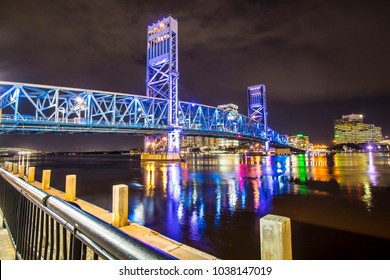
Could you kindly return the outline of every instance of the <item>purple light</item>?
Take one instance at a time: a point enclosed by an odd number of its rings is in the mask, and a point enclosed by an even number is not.
[[[373,146],[369,145],[368,144],[367,148],[370,152],[371,151],[373,150]]]

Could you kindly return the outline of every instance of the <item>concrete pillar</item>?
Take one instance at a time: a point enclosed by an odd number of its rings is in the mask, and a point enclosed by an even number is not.
[[[113,188],[113,201],[112,206],[113,220],[112,224],[117,227],[122,227],[128,225],[128,186],[124,184],[119,184],[121,185],[114,185]]]
[[[25,172],[25,166],[24,165],[20,165],[19,170],[19,176],[20,178],[24,178]]]
[[[18,163],[13,163],[13,171],[12,169],[13,174],[18,174]]]
[[[27,182],[34,182],[35,180],[35,167],[29,167],[28,170],[28,175]]]
[[[260,219],[260,232],[261,260],[292,260],[291,230],[291,225],[290,218],[270,214]]]
[[[65,200],[71,202],[75,201],[76,199],[76,175],[68,175],[66,176],[65,195]]]
[[[42,190],[46,190],[50,188],[50,184],[51,170],[43,170],[42,175]]]

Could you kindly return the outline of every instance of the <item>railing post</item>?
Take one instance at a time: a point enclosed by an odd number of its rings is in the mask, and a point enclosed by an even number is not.
[[[82,243],[77,237],[77,233],[76,230],[73,234],[72,247],[72,253],[70,257],[71,260],[81,260],[82,252]]]
[[[13,163],[13,171],[12,169],[13,174],[18,174],[18,163]]]
[[[291,230],[291,225],[290,218],[270,214],[260,219],[260,232],[261,260],[292,260]]]
[[[113,220],[112,224],[117,227],[122,227],[128,225],[128,186],[124,184],[119,184],[121,185],[114,185],[113,188],[113,203],[112,207],[113,215]]]
[[[43,170],[42,175],[42,190],[48,190],[50,188],[50,184],[51,170]]]
[[[19,176],[20,178],[24,178],[25,172],[25,165],[20,165],[19,172]]]
[[[28,175],[27,182],[34,182],[35,178],[35,167],[29,167],[28,170]]]
[[[71,202],[75,201],[76,199],[76,175],[68,175],[66,176],[65,195],[65,200]]]

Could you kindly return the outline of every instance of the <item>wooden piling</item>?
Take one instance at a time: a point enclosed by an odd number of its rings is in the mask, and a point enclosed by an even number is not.
[[[113,198],[112,209],[113,215],[112,224],[117,227],[122,227],[128,225],[128,186],[124,184],[119,184],[121,185],[114,185],[113,188]]]
[[[68,175],[66,176],[65,195],[65,200],[70,202],[74,202],[76,199],[76,175]]]
[[[19,176],[20,178],[24,178],[25,172],[25,166],[24,165],[20,165],[19,170]]]
[[[51,170],[43,170],[42,175],[42,190],[47,190],[51,187],[50,186]]]
[[[18,163],[13,163],[13,171],[12,169],[13,174],[18,174]]]
[[[8,162],[7,172],[8,170],[8,172],[12,172],[13,166],[12,162]]]
[[[291,230],[291,225],[290,218],[270,214],[260,219],[260,233],[261,255],[262,260],[292,260]]]
[[[27,182],[34,182],[35,180],[35,167],[29,167],[28,170],[28,175]]]

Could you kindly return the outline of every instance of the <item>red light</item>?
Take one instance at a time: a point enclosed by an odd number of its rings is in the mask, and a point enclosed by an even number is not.
[[[243,136],[239,135],[238,134],[238,138],[241,138]]]

